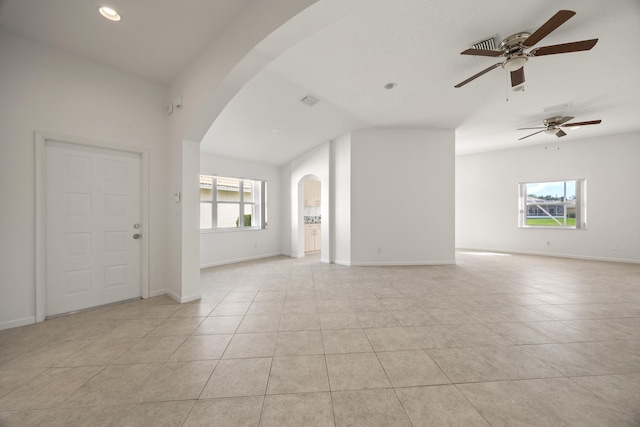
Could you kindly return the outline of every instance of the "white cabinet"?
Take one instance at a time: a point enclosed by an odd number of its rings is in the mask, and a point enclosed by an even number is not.
[[[321,200],[321,184],[319,181],[309,180],[304,181],[304,206],[320,206]]]
[[[305,224],[305,252],[310,252],[319,251],[321,248],[321,224]]]

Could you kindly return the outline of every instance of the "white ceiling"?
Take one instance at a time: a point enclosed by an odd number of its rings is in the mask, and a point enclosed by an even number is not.
[[[0,25],[13,31],[134,74],[158,83],[167,84],[208,46],[236,16],[255,0],[35,0],[0,0]],[[117,23],[107,21],[98,14],[98,8],[106,4],[116,9],[123,18]]]
[[[575,121],[602,119],[603,123],[569,132],[560,142],[640,130],[640,53],[635,42],[640,39],[640,3],[636,0],[544,0],[532,2],[451,0],[447,1],[405,0],[321,0],[278,30],[273,37],[282,38],[298,34],[301,26],[315,27],[329,15],[336,18],[280,56],[237,94],[213,125],[201,143],[203,151],[231,157],[279,165],[314,146],[352,130],[376,126],[426,127],[456,129],[456,153],[461,154],[559,141],[543,133],[519,142],[517,138],[528,134],[516,128],[539,126],[544,118],[559,115],[575,115]],[[0,0],[0,25],[26,35],[164,84],[170,81],[211,42],[240,11],[254,0],[164,0],[110,1],[124,16],[116,26],[95,14],[99,2],[88,0]],[[506,71],[498,68],[457,90],[454,85],[498,61],[494,58],[463,56],[458,53],[484,37],[495,36],[498,42],[512,33],[535,30],[560,9],[571,9],[578,13],[537,45],[542,46],[594,38],[600,41],[591,51],[533,58],[525,65],[526,91],[512,92]],[[321,100],[312,108],[298,102],[307,93]],[[545,113],[545,108],[570,103],[570,107]],[[386,90],[382,87],[389,82],[398,82],[396,90]],[[255,49],[269,50],[268,41]]]

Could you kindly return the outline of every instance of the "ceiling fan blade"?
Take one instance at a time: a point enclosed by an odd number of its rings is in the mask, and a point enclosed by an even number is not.
[[[533,49],[530,53],[530,55],[535,56],[540,56],[574,52],[590,50],[592,48],[593,48],[598,41],[598,39],[590,39],[581,41],[562,44],[547,46]]]
[[[544,129],[539,131],[526,136],[518,139],[518,140],[522,140],[531,136],[538,134],[545,131],[544,130]]]
[[[466,55],[488,56],[489,57],[498,57],[504,55],[504,52],[500,51],[482,49],[478,49],[470,48],[460,53]]]
[[[601,120],[595,120],[591,121],[578,122],[563,124],[562,127],[573,127],[589,125],[597,124],[601,123]]]
[[[545,127],[531,127],[527,128],[519,128],[516,130],[528,130],[543,129],[543,130],[547,128]]]
[[[499,66],[502,65],[502,62],[499,62],[483,70],[471,77],[456,85],[455,88],[459,88],[468,83]]]
[[[560,129],[556,132],[556,136],[558,137],[562,137],[566,135],[566,133],[561,129]]]
[[[525,79],[524,71],[523,67],[520,68],[510,73],[511,77],[511,86],[514,87],[524,83]]]
[[[564,116],[558,120],[553,122],[554,125],[561,125],[573,119],[575,117],[569,116]]]
[[[573,11],[565,10],[560,10],[551,18],[544,24],[540,27],[525,40],[522,45],[526,47],[532,47],[549,34],[577,13]]]

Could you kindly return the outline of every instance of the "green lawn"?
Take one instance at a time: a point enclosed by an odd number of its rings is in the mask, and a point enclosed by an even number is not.
[[[527,218],[527,225],[532,226],[558,226],[560,225],[550,218]],[[567,226],[575,227],[575,218],[567,218]],[[564,220],[560,217],[561,218],[557,218],[560,223]]]

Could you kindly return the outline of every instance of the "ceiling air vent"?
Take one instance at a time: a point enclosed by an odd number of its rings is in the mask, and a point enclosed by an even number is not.
[[[300,100],[300,101],[305,104],[309,106],[312,106],[318,103],[319,101],[320,100],[316,99],[309,95],[307,95]]]
[[[477,42],[473,44],[472,43],[472,48],[476,49],[489,50],[495,50],[495,39],[494,37],[490,37]]]

